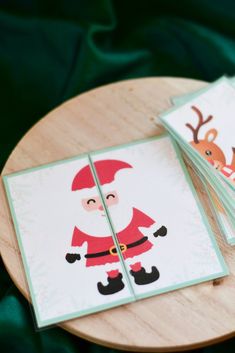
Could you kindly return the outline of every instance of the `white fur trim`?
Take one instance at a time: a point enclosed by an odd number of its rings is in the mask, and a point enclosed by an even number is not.
[[[77,246],[71,246],[69,247],[67,252],[71,254],[79,254],[80,252],[80,248]]]

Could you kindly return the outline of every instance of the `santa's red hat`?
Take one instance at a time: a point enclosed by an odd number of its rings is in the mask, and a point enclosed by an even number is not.
[[[132,168],[132,166],[124,161],[117,160],[108,160],[102,160],[93,162],[100,184],[102,185],[111,183],[114,179],[117,172],[122,169],[127,168]],[[94,188],[95,184],[94,178],[90,167],[91,166],[87,165],[80,170],[76,175],[72,183],[72,191],[85,189],[86,188]]]

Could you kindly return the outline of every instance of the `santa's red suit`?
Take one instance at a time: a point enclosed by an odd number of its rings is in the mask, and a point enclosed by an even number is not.
[[[133,214],[132,219],[128,226],[124,229],[116,234],[119,244],[121,250],[125,259],[134,257],[143,253],[147,251],[152,248],[153,244],[147,239],[139,229],[139,227],[144,227],[148,228],[156,222],[154,220],[136,208],[133,208]],[[84,233],[76,227],[74,229],[72,241],[72,246],[80,246],[84,243],[87,242],[88,245],[86,259],[86,266],[89,267],[89,266],[102,265],[109,263],[119,262],[119,257],[115,247],[114,242],[112,236],[104,237],[98,237]]]
[[[148,228],[156,222],[154,220],[136,208],[133,208],[133,214],[130,223],[122,230],[116,234],[118,242],[118,246],[123,255],[124,259],[132,258],[150,250],[153,245],[143,233],[138,229],[141,227]],[[112,236],[98,236],[87,234],[75,226],[72,239],[72,248],[81,246],[87,242],[86,266],[89,267],[99,265],[104,265],[108,263],[116,263],[120,261],[118,251],[114,244],[114,240]],[[128,169],[133,167],[128,163],[118,160],[100,160],[94,162],[93,165],[100,185],[110,184],[114,181],[116,173],[122,169]],[[97,287],[100,294],[105,295],[113,294],[123,289],[125,285],[122,279],[123,277],[118,268],[107,272],[107,284],[105,285],[101,282],[97,282]],[[145,285],[158,280],[160,274],[156,266],[152,266],[151,272],[146,272],[145,268],[141,266],[141,261],[130,265],[130,273],[133,277],[136,284],[141,285]],[[97,189],[93,174],[89,165],[87,165],[76,174],[73,180],[71,190],[75,191],[94,188],[94,196],[97,192]],[[66,254],[65,258],[69,264],[81,259],[80,254],[74,252]],[[167,231],[166,227],[162,226],[156,231],[151,233],[154,237],[166,235]]]

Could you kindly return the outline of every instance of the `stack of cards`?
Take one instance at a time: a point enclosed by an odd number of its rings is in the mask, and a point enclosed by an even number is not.
[[[181,97],[175,97],[171,99],[175,107],[169,111],[161,115],[161,120],[163,124],[180,146],[203,181],[215,210],[219,224],[224,235],[229,244],[235,244],[235,140],[235,80],[224,77],[200,91]]]

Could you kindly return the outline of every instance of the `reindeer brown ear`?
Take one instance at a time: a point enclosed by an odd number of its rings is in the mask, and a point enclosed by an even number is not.
[[[216,138],[218,134],[218,131],[215,129],[210,129],[205,135],[205,140],[208,142],[213,142]]]

